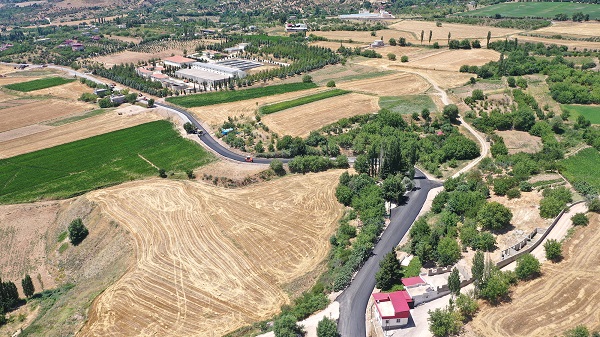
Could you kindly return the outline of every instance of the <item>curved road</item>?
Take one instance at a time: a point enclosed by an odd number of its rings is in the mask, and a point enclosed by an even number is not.
[[[338,324],[338,330],[343,337],[366,336],[365,313],[368,302],[376,283],[374,275],[379,268],[379,263],[386,254],[396,247],[416,219],[427,197],[428,191],[441,185],[441,183],[428,180],[421,171],[416,170],[415,183],[416,189],[406,195],[410,198],[406,204],[395,208],[391,212],[390,223],[381,236],[380,240],[375,247],[372,255],[358,272],[350,285],[337,299],[340,304],[340,316]]]

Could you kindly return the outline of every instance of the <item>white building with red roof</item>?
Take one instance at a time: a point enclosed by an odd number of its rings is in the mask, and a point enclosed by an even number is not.
[[[409,294],[405,291],[395,291],[397,292],[385,293],[374,293],[373,295],[375,310],[375,315],[383,330],[387,330],[399,328],[407,325],[410,317],[410,308],[409,304],[412,300]]]
[[[162,63],[166,66],[170,66],[178,68],[180,68],[184,66],[189,65],[195,62],[196,62],[196,60],[177,55],[164,59]]]

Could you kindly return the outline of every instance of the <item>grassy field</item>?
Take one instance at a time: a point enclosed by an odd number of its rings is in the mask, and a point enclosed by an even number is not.
[[[565,109],[571,113],[571,119],[574,120],[580,115],[583,115],[586,119],[590,120],[592,124],[600,124],[600,106],[582,105],[561,105],[562,108]]]
[[[113,132],[22,155],[0,161],[0,203],[14,203],[53,198],[64,198],[80,194],[90,190],[131,180],[158,175],[157,169],[149,163],[166,170],[179,172],[191,169],[210,162],[212,157],[197,144],[181,138],[170,122],[164,121],[157,121]]]
[[[415,112],[419,113],[425,108],[429,109],[430,112],[434,112],[437,110],[435,104],[429,96],[425,95],[409,95],[407,96],[384,96],[379,99],[379,104],[380,108],[404,114],[411,114]]]
[[[593,186],[600,190],[600,175],[597,174],[598,167],[600,167],[600,152],[593,148],[588,148],[579,152],[573,156],[563,160],[560,162],[563,167],[562,174],[572,183],[575,181],[586,181]]]
[[[328,98],[346,94],[350,92],[350,91],[338,89],[327,91],[311,95],[306,96],[291,100],[268,105],[264,106],[259,109],[262,114],[269,114],[294,107],[314,102]]]
[[[19,83],[15,83],[4,86],[9,89],[24,92],[28,92],[48,88],[65,84],[69,83],[74,81],[74,79],[67,79],[60,77],[50,77]]]
[[[481,16],[488,17],[499,13],[503,17],[512,17],[516,18],[525,17],[532,17],[553,18],[558,14],[565,14],[570,18],[574,13],[581,12],[589,15],[591,20],[600,19],[600,5],[594,4],[588,4],[568,2],[511,2],[509,3],[504,3],[488,6],[474,11],[470,11],[460,14],[464,16]]]
[[[226,91],[175,97],[166,98],[166,101],[188,108],[233,102],[291,92],[309,89],[317,87],[317,85],[313,83],[291,83],[289,84],[285,84],[263,87],[259,87],[241,90],[231,91]]]

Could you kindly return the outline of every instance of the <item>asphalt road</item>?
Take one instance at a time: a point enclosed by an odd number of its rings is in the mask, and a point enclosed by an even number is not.
[[[416,189],[408,194],[409,199],[407,203],[392,210],[390,223],[382,235],[380,241],[376,244],[372,255],[358,272],[350,285],[337,299],[340,304],[340,315],[338,323],[338,330],[342,337],[362,337],[366,336],[365,315],[370,295],[375,286],[375,274],[379,269],[379,263],[385,254],[394,249],[409,229],[420,211],[427,197],[428,191],[442,184],[427,179],[423,173],[417,170],[415,176],[415,185]]]

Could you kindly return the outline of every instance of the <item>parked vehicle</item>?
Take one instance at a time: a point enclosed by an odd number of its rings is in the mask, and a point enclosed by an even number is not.
[[[253,158],[250,156],[246,156],[245,161],[248,162],[253,162]]]

